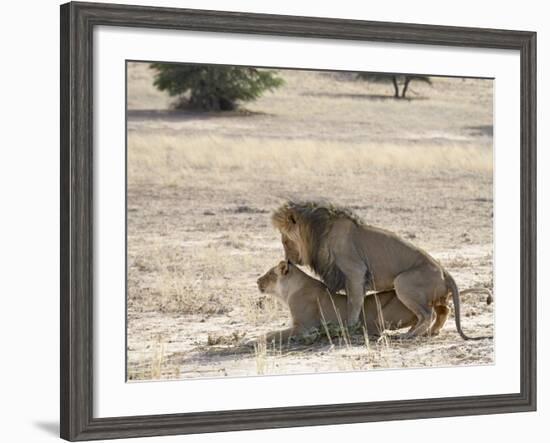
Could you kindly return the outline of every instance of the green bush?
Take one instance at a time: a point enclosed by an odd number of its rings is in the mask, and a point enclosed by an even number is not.
[[[213,111],[227,111],[236,109],[238,102],[243,102],[255,100],[265,91],[277,88],[283,84],[283,80],[272,71],[246,67],[153,63],[150,67],[157,71],[153,84],[161,91],[166,91],[172,96],[182,96],[177,104],[179,108],[190,107],[194,109]]]

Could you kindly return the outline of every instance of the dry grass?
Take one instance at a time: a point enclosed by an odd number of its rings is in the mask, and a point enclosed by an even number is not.
[[[170,99],[151,87],[151,71],[145,65],[129,64],[128,179],[128,376],[130,380],[226,376],[492,363],[493,341],[462,342],[450,319],[440,336],[401,342],[388,333],[376,342],[369,342],[363,330],[333,335],[328,324],[313,343],[295,342],[289,349],[280,344],[244,346],[245,341],[285,326],[289,319],[286,310],[272,299],[259,297],[255,279],[282,258],[281,243],[269,220],[269,212],[287,198],[332,200],[347,206],[370,223],[391,229],[429,251],[449,269],[461,288],[492,285],[492,83],[484,80],[434,79],[433,86],[413,85],[411,100],[397,101],[384,97],[387,86],[359,83],[344,74],[283,71],[287,86],[246,106],[251,113],[203,114],[170,110]],[[463,296],[464,328],[469,335],[487,335],[493,328],[492,306],[487,307],[479,294]]]
[[[197,179],[206,175],[209,180],[227,179],[225,173],[237,177],[244,175],[262,175],[268,178],[294,179],[298,173],[302,179],[319,175],[353,179],[357,175],[388,170],[399,170],[406,169],[420,172],[435,169],[447,169],[485,173],[492,172],[492,147],[480,147],[474,142],[441,146],[429,142],[412,146],[392,144],[345,143],[341,142],[306,140],[264,140],[256,138],[228,139],[213,136],[207,137],[182,137],[153,134],[130,134],[128,142],[131,147],[129,154],[129,177],[133,184],[150,183],[168,186],[176,186],[183,181]]]

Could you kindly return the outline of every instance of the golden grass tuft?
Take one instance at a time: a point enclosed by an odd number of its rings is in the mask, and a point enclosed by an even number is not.
[[[210,137],[179,137],[167,135],[130,133],[128,140],[128,178],[130,184],[151,183],[170,186],[206,173],[214,181],[218,174],[225,173],[237,176],[244,174],[266,174],[278,178],[313,175],[343,176],[361,174],[386,168],[396,170],[404,169],[415,170],[449,169],[477,172],[491,172],[493,165],[492,147],[464,143],[441,146],[427,142],[421,145],[352,143],[332,141],[298,140],[267,140],[249,137],[241,139]]]

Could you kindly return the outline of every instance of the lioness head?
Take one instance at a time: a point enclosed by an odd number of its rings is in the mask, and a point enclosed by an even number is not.
[[[258,287],[261,293],[276,294],[277,290],[277,285],[280,279],[285,276],[289,273],[290,265],[289,261],[281,261],[278,265],[272,268],[257,280]]]

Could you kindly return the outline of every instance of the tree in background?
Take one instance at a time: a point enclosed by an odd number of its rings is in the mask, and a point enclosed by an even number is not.
[[[177,105],[178,108],[189,107],[196,109],[211,111],[227,111],[236,109],[238,101],[249,101],[257,99],[264,91],[276,89],[283,84],[283,80],[272,71],[246,67],[236,67],[224,66],[154,63],[149,66],[157,71],[153,84],[161,91],[166,91],[172,96],[182,96]]]
[[[406,94],[410,83],[413,81],[423,82],[431,85],[431,79],[427,76],[397,74],[375,73],[362,73],[358,73],[357,77],[362,80],[378,83],[392,83],[394,88],[394,98],[406,98]],[[404,85],[400,95],[399,91],[399,85]]]

